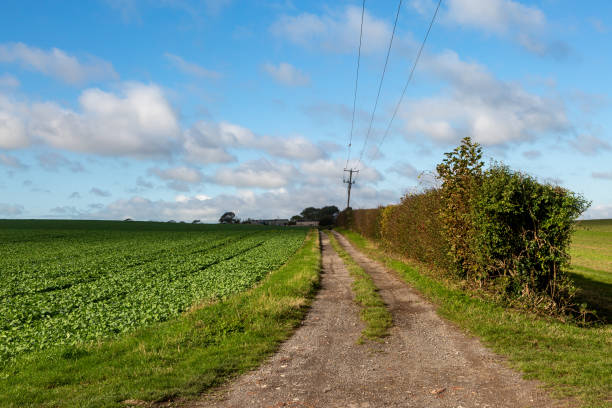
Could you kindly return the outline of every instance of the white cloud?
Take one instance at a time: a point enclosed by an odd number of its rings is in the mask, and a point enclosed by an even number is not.
[[[579,134],[575,139],[570,142],[571,146],[580,152],[586,155],[594,155],[600,153],[604,151],[608,151],[612,149],[610,143],[593,135],[587,134]]]
[[[216,15],[231,4],[234,0],[204,0],[196,1],[174,0],[106,0],[106,3],[120,12],[125,22],[134,21],[142,24],[140,9],[153,7],[160,8],[167,8],[179,10],[188,14],[201,24],[202,14]]]
[[[219,13],[225,8],[229,6],[233,1],[234,0],[204,0],[204,4],[206,8],[208,13],[215,15]]]
[[[540,151],[536,150],[530,150],[522,153],[524,157],[529,158],[527,159],[534,160],[539,158],[543,155],[542,154]]]
[[[27,69],[33,70],[60,80],[70,84],[80,84],[91,81],[111,79],[119,78],[111,63],[95,57],[89,57],[85,62],[81,61],[61,50],[56,48],[47,51],[21,43],[6,43],[0,45],[0,62],[9,63],[16,63]]]
[[[0,148],[7,149],[13,149],[25,147],[30,144],[30,139],[22,118],[28,115],[28,107],[22,103],[11,100],[0,93]]]
[[[39,163],[45,170],[50,171],[57,171],[62,168],[66,168],[72,172],[82,172],[85,170],[82,164],[79,162],[67,159],[62,155],[58,153],[54,152],[45,152],[47,153],[42,153],[37,156],[37,159]]]
[[[610,105],[611,100],[607,94],[602,92],[598,93],[588,92],[582,90],[576,89],[569,92],[569,99],[578,106],[581,111],[585,113],[592,114],[597,112]]]
[[[17,158],[6,154],[0,153],[0,165],[17,169],[25,169],[29,167],[24,164]]]
[[[218,79],[222,77],[221,73],[211,70],[207,69],[201,66],[194,63],[189,62],[185,60],[181,57],[170,53],[165,53],[164,55],[176,68],[185,73],[191,75],[203,78],[214,79]]]
[[[168,155],[176,149],[180,132],[177,116],[158,86],[138,83],[122,84],[119,94],[112,93],[93,88],[82,92],[79,99],[80,111],[75,111],[63,107],[53,102],[37,102],[29,105],[24,103],[11,101],[0,95],[0,148],[16,148],[25,147],[35,142],[41,142],[54,147],[68,150],[108,155],[124,155],[145,157]]]
[[[185,203],[190,201],[191,200],[195,200],[204,201],[212,199],[210,198],[212,197],[202,194],[196,194],[195,196],[191,197],[187,196],[183,194],[180,194],[175,197],[175,201],[181,203]]]
[[[188,161],[200,163],[225,163],[235,161],[235,157],[227,150],[232,149],[246,149],[261,150],[271,155],[284,158],[298,160],[312,160],[326,156],[324,150],[302,136],[294,136],[285,138],[268,136],[257,136],[250,130],[244,127],[227,122],[212,123],[212,122],[198,121],[190,128],[183,133],[185,154]]]
[[[9,216],[13,217],[16,216],[21,215],[24,211],[24,207],[20,205],[1,203],[0,204],[0,215]]]
[[[591,206],[579,219],[612,219],[612,205],[597,204]]]
[[[254,134],[250,130],[243,127],[226,122],[215,123],[202,121],[198,121],[183,133],[184,146],[186,157],[189,161],[201,163],[224,163],[236,160],[234,156],[227,152],[226,148],[243,146],[251,144],[255,138]]]
[[[190,199],[186,195],[180,194],[175,197],[175,201],[181,203],[187,202]]]
[[[85,217],[104,219],[121,219],[130,218],[138,220],[159,220],[163,221],[172,219],[189,221],[195,219],[200,219],[206,222],[213,222],[218,220],[223,210],[216,206],[206,204],[200,200],[188,198],[184,200],[175,201],[151,200],[138,196],[127,199],[123,199],[112,202],[100,211],[88,215]]]
[[[147,181],[143,178],[142,177],[138,177],[136,183],[137,187],[143,188],[144,189],[148,189],[153,188],[153,184]]]
[[[566,59],[571,53],[571,49],[569,45],[562,41],[558,41],[544,42],[526,34],[522,33],[517,36],[518,43],[524,47],[525,49],[534,54],[543,57],[551,57],[558,60]]]
[[[593,178],[609,180],[612,180],[612,171],[608,172],[593,172],[592,175]]]
[[[282,15],[270,28],[271,32],[278,37],[308,48],[319,48],[327,52],[344,53],[354,53],[358,46],[361,21],[361,7],[347,6],[341,13],[329,12],[321,16],[309,13],[303,13],[296,16]],[[376,52],[384,49],[389,41],[391,30],[386,22],[373,16],[366,11],[364,17],[362,53],[369,53]]]
[[[318,159],[318,160],[303,162],[300,166],[300,170],[303,175],[301,178],[306,183],[315,186],[321,185],[323,183],[327,185],[336,183],[340,186],[345,174],[343,171],[345,163],[342,159]],[[362,182],[371,183],[375,183],[383,179],[382,174],[372,167],[362,165],[361,164],[359,173],[356,177]]]
[[[311,206],[320,207],[328,205],[336,205],[340,208],[344,208],[346,201],[346,187],[339,183],[314,186],[289,186],[285,188],[277,188],[257,193],[249,189],[241,190],[235,195],[224,194],[214,197],[204,197],[181,195],[171,201],[153,200],[137,196],[115,201],[96,212],[80,215],[84,218],[107,219],[124,219],[128,217],[139,220],[181,220],[190,221],[198,218],[204,222],[216,222],[225,211],[234,211],[240,219],[253,218],[287,218],[299,213],[306,207]],[[399,201],[399,193],[388,190],[379,190],[363,185],[354,185],[354,199],[351,204],[355,208],[373,208],[380,205]]]
[[[19,87],[20,86],[20,82],[17,78],[12,75],[8,74],[4,74],[0,76],[0,88],[10,89],[14,89]]]
[[[112,93],[93,88],[83,91],[79,99],[80,107],[78,111],[65,108],[53,102],[26,103],[10,99],[0,93],[0,148],[15,149],[40,144],[67,150],[105,155],[145,158],[183,154],[187,162],[208,164],[232,162],[236,160],[230,149],[260,150],[277,157],[295,160],[313,160],[327,156],[326,152],[319,146],[300,135],[285,137],[255,135],[250,129],[227,122],[197,122],[188,129],[181,131],[177,116],[159,86],[136,83],[126,83],[121,86],[118,92]]]
[[[150,169],[150,173],[155,175],[161,179],[165,180],[178,181],[189,183],[198,183],[202,181],[203,177],[202,173],[198,170],[190,167],[182,166],[171,168],[162,170],[156,168]]]
[[[295,176],[296,169],[292,166],[288,164],[273,163],[264,159],[242,162],[238,167],[232,168],[222,168],[217,171],[213,179],[217,184],[242,187],[277,188],[287,186]]]
[[[545,14],[539,8],[516,1],[510,0],[448,0],[446,12],[442,14],[441,19],[443,23],[476,29],[480,30],[488,34],[492,34],[510,38],[530,52],[540,56],[561,59],[567,57],[571,51],[569,45],[559,40],[548,40],[544,38],[549,28]],[[418,12],[429,15],[432,10],[432,1],[418,0],[411,3]]]
[[[462,61],[455,52],[447,51],[432,57],[426,57],[423,61],[423,70],[427,70],[451,85],[444,93],[406,103],[401,114],[405,121],[406,129],[409,133],[423,134],[435,141],[446,143],[454,143],[463,137],[470,136],[483,145],[497,145],[529,139],[541,134],[566,131],[571,128],[563,103],[557,99],[544,97],[530,93],[517,83],[507,82],[497,79],[483,66],[479,64]]]
[[[225,163],[234,161],[237,159],[227,151],[221,140],[215,138],[214,135],[218,134],[219,128],[214,124],[201,121],[196,123],[190,128],[183,132],[183,145],[187,161],[206,164],[213,163]]]
[[[95,187],[90,190],[90,193],[100,197],[107,197],[111,196],[111,193],[107,191]]]
[[[546,18],[543,12],[539,8],[524,5],[518,2],[510,0],[448,0],[445,18],[453,22],[461,25],[474,27],[488,32],[500,34],[506,33],[512,29],[517,28],[524,30],[531,30],[543,28],[546,23]]]
[[[313,144],[311,141],[301,136],[296,136],[285,138],[266,136],[261,136],[255,140],[251,147],[257,149],[261,149],[274,156],[296,160],[315,160],[324,157],[326,155],[322,148]]]
[[[310,77],[299,70],[289,63],[281,62],[278,67],[270,63],[264,64],[263,69],[273,78],[277,81],[285,85],[292,86],[304,86],[310,84]]]
[[[417,179],[420,173],[414,166],[409,163],[402,162],[398,162],[388,169],[389,172],[395,173],[402,177],[410,179]]]
[[[166,181],[166,187],[176,191],[186,192],[190,191],[191,185],[199,183],[205,178],[199,170],[191,167],[180,166],[178,167],[170,168],[162,170],[157,168],[149,169],[149,173],[156,176],[161,179]]]

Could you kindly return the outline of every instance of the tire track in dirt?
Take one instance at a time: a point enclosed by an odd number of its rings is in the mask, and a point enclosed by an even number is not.
[[[394,326],[384,343],[356,344],[364,325],[359,319],[359,308],[354,302],[351,287],[352,280],[342,261],[332,248],[326,235],[322,233],[323,270],[320,290],[303,324],[269,361],[218,390],[186,405],[190,407],[356,407],[482,407],[555,407],[535,383],[522,380],[519,374],[505,368],[497,357],[485,349],[477,340],[468,338],[457,329],[437,316],[433,307],[396,278],[358,252],[341,236],[337,236],[340,242],[366,271],[371,274],[394,318]]]
[[[404,377],[409,378],[413,385],[412,393],[422,402],[407,406],[448,407],[557,407],[567,406],[567,401],[552,400],[537,382],[522,379],[521,374],[505,366],[502,358],[484,347],[478,339],[468,336],[452,324],[438,316],[433,305],[422,297],[381,264],[372,260],[352,246],[346,238],[339,233],[333,232],[342,246],[361,267],[371,276],[393,317],[394,324],[388,343],[391,349],[407,350],[412,364],[407,364],[402,371]],[[426,392],[439,391],[439,403],[428,402],[418,397],[423,393],[419,388]]]

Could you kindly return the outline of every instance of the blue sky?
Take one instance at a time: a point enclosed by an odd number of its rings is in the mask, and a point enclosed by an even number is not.
[[[49,2],[6,0],[0,14],[0,218],[73,218],[216,221],[223,211],[234,211],[242,218],[291,217],[306,206],[345,205],[346,186],[342,181],[350,130],[362,1],[114,0]],[[434,0],[404,0],[371,134],[363,147],[398,4],[397,0],[366,0],[361,66],[350,166],[361,169],[352,194],[352,207],[365,208],[397,202],[401,196],[431,182],[426,175],[463,136],[471,136],[483,145],[487,160],[498,160],[545,181],[574,190],[593,202],[586,218],[612,218],[612,53],[612,3],[602,0],[577,3],[573,1],[444,0],[414,77],[380,152],[376,150],[394,109],[436,5]]]

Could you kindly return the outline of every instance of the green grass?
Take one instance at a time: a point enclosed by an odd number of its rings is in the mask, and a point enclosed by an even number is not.
[[[360,339],[360,343],[367,339],[379,341],[389,335],[389,329],[392,325],[392,317],[381,297],[372,279],[352,258],[340,245],[331,232],[328,236],[333,247],[345,264],[350,274],[354,279],[352,287],[355,296],[355,300],[361,307],[360,316],[366,325],[363,331]]]
[[[572,267],[570,275],[579,289],[578,301],[586,303],[589,309],[593,309],[599,317],[607,322],[612,324],[612,220],[591,220],[578,222],[570,252],[572,259]]]
[[[270,273],[258,286],[215,303],[195,306],[178,317],[121,335],[114,339],[71,346],[61,346],[24,355],[0,371],[0,407],[121,407],[124,400],[162,401],[196,396],[232,377],[255,367],[278,348],[280,342],[288,337],[303,317],[318,285],[321,260],[317,232],[311,232],[301,248],[280,268]]]
[[[382,262],[395,271],[410,285],[418,290],[438,306],[438,313],[480,338],[497,353],[507,356],[510,365],[522,371],[526,377],[542,381],[554,396],[575,398],[582,407],[599,408],[612,406],[612,325],[601,325],[590,327],[582,327],[511,310],[479,298],[475,298],[460,290],[452,288],[428,275],[422,266],[404,261],[383,252],[373,243],[354,232],[342,229],[341,233],[372,258]]]

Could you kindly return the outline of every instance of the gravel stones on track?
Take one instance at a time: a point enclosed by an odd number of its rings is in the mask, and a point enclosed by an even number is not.
[[[323,267],[322,286],[303,324],[269,361],[211,394],[189,403],[189,407],[401,407],[545,407],[564,406],[559,402],[550,400],[536,382],[523,380],[520,374],[506,367],[502,359],[483,347],[477,339],[471,338],[437,315],[434,307],[393,274],[352,247],[343,236],[335,234],[340,243],[360,265],[371,275],[395,321],[390,335],[383,343],[369,342],[357,344],[364,324],[359,320],[359,307],[354,303],[350,277],[342,261],[333,250],[326,235],[322,234]]]

